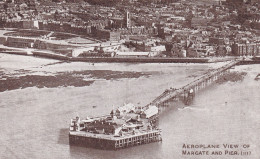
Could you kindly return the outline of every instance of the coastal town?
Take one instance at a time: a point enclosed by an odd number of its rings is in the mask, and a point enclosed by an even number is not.
[[[12,51],[19,52],[26,54],[44,55],[48,54],[67,57],[138,57],[197,58],[214,57],[237,56],[249,56],[251,57],[260,55],[260,3],[256,0],[202,0],[198,1],[190,0],[154,0],[150,3],[144,0],[112,0],[108,1],[78,0],[69,1],[61,0],[36,0],[32,1],[20,0],[3,0],[0,3],[0,23],[1,31],[0,42],[1,50],[8,52]]]
[[[2,127],[0,138],[0,158],[7,159],[27,158],[40,159],[52,158],[91,159],[170,159],[195,158],[206,159],[211,158],[228,159],[236,157],[240,159],[260,159],[260,145],[258,141],[260,130],[260,84],[260,0],[0,0],[0,122]]]

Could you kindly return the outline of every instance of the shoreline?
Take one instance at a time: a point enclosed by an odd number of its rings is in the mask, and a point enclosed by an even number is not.
[[[68,61],[75,62],[81,62],[102,63],[211,63],[224,62],[228,61],[242,59],[239,57],[233,57],[213,58],[172,58],[166,57],[168,58],[158,57],[71,57],[46,51],[47,50],[39,50],[27,49],[11,48],[5,47],[7,48],[0,48],[0,52],[2,53],[19,55],[30,56],[52,59]],[[247,63],[260,63],[260,61],[258,60],[247,60],[246,64]]]
[[[239,60],[240,58],[241,62],[238,64],[240,65],[255,64],[260,64],[260,60],[252,59],[241,60],[241,58],[239,57],[227,57],[214,59],[208,58],[171,58],[151,57],[69,57],[64,55],[41,51],[29,50],[25,50],[3,49],[5,50],[0,49],[0,53],[16,55],[30,56],[49,59],[60,60],[72,62],[80,62],[101,63],[212,63],[225,62],[233,60]]]

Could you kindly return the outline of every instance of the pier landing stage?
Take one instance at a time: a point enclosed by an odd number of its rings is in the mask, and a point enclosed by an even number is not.
[[[160,133],[160,129],[157,130],[141,131],[136,131],[135,134],[128,133],[118,137],[109,135],[101,134],[95,134],[87,132],[80,131],[78,132],[70,132],[69,137],[70,146],[71,145],[79,145],[84,147],[88,147],[102,149],[113,150],[117,150],[122,148],[126,148],[132,146],[140,145],[149,143],[154,142],[162,141]]]

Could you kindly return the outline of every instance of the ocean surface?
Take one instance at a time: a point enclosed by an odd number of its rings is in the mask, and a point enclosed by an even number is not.
[[[146,105],[166,89],[171,87],[176,88],[183,86],[209,70],[219,67],[226,63],[208,64],[114,64],[100,63],[96,64],[79,62],[71,63],[58,63],[60,61],[15,55],[0,54],[0,80],[5,80],[4,77],[19,77],[29,75],[51,76],[63,72],[69,72],[87,70],[107,70],[121,72],[137,72],[146,73],[150,75],[137,77],[105,79],[86,76],[84,80],[95,80],[90,86],[77,87],[71,86],[66,87],[62,86],[51,88],[44,87],[40,89],[36,86],[0,92],[0,121],[1,125],[0,140],[0,159],[58,159],[62,158],[67,159],[153,159],[206,158],[219,159],[239,158],[260,159],[260,82],[253,79],[260,71],[260,65],[249,65],[237,66],[230,71],[244,71],[248,73],[243,81],[235,82],[228,82],[220,85],[214,84],[197,93],[195,99],[191,105],[187,107],[180,102],[176,103],[171,103],[169,107],[164,110],[160,117],[160,122],[159,126],[162,130],[163,141],[116,151],[106,151],[68,145],[68,130],[70,119],[78,115],[82,118],[92,116],[108,114],[113,107],[117,107],[130,102],[137,105]],[[213,150],[224,152],[222,155],[183,155],[184,150],[193,151],[202,149],[184,149],[183,144],[208,145],[217,145],[221,147]],[[250,155],[245,156],[226,154],[225,151],[250,151]],[[237,149],[224,148],[222,144],[239,144]],[[250,145],[244,149],[243,145]]]

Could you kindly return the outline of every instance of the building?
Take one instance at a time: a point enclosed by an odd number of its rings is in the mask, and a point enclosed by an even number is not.
[[[86,131],[100,134],[109,134],[118,135],[122,128],[120,124],[113,123],[106,121],[93,121],[95,122],[85,123],[85,129]]]
[[[116,42],[120,41],[120,34],[121,36],[120,32],[113,31],[102,29],[98,30],[96,32],[96,37],[99,39],[107,41]]]
[[[146,118],[147,119],[151,118],[155,116],[159,113],[158,107],[154,106],[148,106],[150,107],[141,114],[141,118]]]
[[[219,45],[218,47],[217,45],[216,51],[216,55],[219,56],[226,56],[227,54],[227,50],[225,46],[226,45]]]
[[[115,111],[115,115],[118,117],[119,116],[121,116],[125,114],[131,112],[129,111],[134,111],[135,110],[135,106],[133,104],[129,103],[130,104],[125,104],[124,106],[120,107]]]
[[[113,42],[119,42],[120,40],[120,32],[116,32],[112,31],[110,33],[110,41]]]
[[[0,37],[0,44],[5,44],[7,40],[7,38],[5,37]]]
[[[150,51],[153,52],[161,52],[166,51],[166,49],[165,45],[160,45],[156,46],[152,46]]]
[[[98,49],[100,49],[98,50],[104,53],[111,53],[116,52],[119,48],[121,44],[119,43],[113,43],[115,44],[109,43],[110,44],[106,43],[103,43],[103,45],[102,43]]]
[[[150,57],[151,55],[151,53],[149,52],[128,52],[130,51],[126,52],[121,52],[117,51],[114,55],[116,57]]]
[[[200,0],[203,4],[208,5],[220,5],[224,2],[225,4],[226,0]]]
[[[224,38],[212,37],[209,38],[209,42],[210,44],[219,45],[224,45],[225,43]]]
[[[200,17],[193,17],[191,20],[191,26],[194,27],[203,26],[207,26],[208,20],[204,18]]]
[[[6,45],[10,47],[25,48],[32,48],[34,45],[35,40],[31,39],[17,38],[8,37],[7,40]]]
[[[23,21],[23,28],[26,29],[39,29],[39,22],[37,21]]]
[[[244,2],[246,0],[226,0],[227,5],[229,3],[235,3],[239,4]]]
[[[232,45],[232,54],[236,56],[253,56],[260,55],[260,44],[258,43],[242,44],[238,44],[236,43]]]

